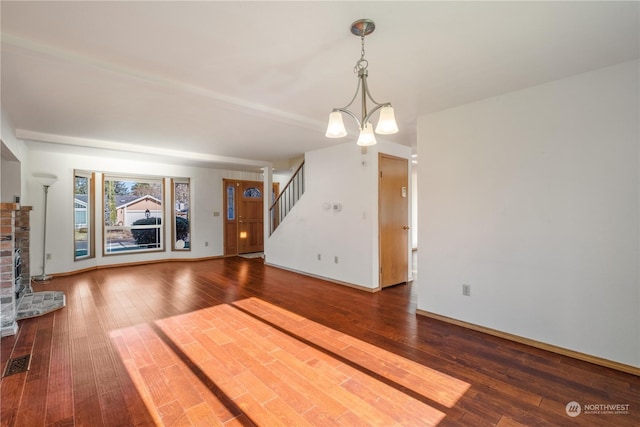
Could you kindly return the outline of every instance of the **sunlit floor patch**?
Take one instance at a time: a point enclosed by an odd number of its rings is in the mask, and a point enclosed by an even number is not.
[[[130,377],[156,425],[172,426],[177,425],[206,425],[211,426],[220,425],[240,415],[239,410],[235,413],[227,407],[222,399],[218,398],[190,367],[188,361],[182,360],[161,338],[151,326],[144,324],[112,332],[111,337],[116,348]]]
[[[249,298],[233,304],[276,327],[284,330],[344,360],[348,360],[351,364],[382,377],[400,386],[408,389],[427,399],[449,408],[453,407],[471,385],[465,382],[365,342],[322,325],[256,298]]]
[[[251,298],[232,305],[221,305],[158,321],[153,326],[145,325],[114,331],[112,338],[131,377],[155,421],[161,425],[246,423],[264,426],[285,425],[437,425],[444,417],[443,407],[451,407],[470,386],[466,383],[308,320],[255,298]]]

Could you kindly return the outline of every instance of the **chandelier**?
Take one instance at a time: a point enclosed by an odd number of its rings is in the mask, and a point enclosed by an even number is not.
[[[374,21],[367,19],[361,19],[352,23],[351,33],[361,38],[361,57],[356,63],[354,70],[358,78],[358,82],[355,94],[351,100],[346,106],[339,108],[334,108],[330,114],[326,137],[333,138],[340,138],[347,135],[341,113],[346,113],[355,119],[360,129],[360,133],[357,144],[361,146],[370,146],[376,144],[373,128],[370,121],[373,114],[380,110],[379,119],[376,127],[375,133],[383,135],[396,134],[398,131],[393,108],[390,103],[377,103],[370,94],[367,82],[368,70],[368,62],[365,58],[365,36],[371,34],[375,29]],[[358,97],[359,91],[361,94],[362,114],[360,119],[348,109]],[[367,106],[367,97],[375,105],[370,111]]]

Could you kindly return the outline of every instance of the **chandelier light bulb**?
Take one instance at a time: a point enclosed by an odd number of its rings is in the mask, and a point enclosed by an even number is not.
[[[395,117],[393,107],[389,106],[381,107],[378,123],[375,130],[376,134],[387,135],[394,134],[398,132],[397,122],[396,124]]]
[[[326,137],[333,138],[340,138],[346,136],[347,132],[343,120],[342,115],[339,111],[335,111],[330,113],[328,126],[326,133]]]
[[[373,126],[370,122],[366,124],[365,128],[361,130],[357,143],[357,145],[362,146],[371,146],[377,144],[373,130]]]

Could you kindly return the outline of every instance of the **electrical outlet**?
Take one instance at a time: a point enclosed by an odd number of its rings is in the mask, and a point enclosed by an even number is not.
[[[339,261],[339,260],[338,256],[336,256],[334,257],[334,261],[337,265]]]
[[[204,244],[205,247],[208,247],[209,243],[208,241],[205,241]]]
[[[46,256],[46,260],[51,260],[52,256],[52,255],[51,253],[47,253]]]
[[[317,255],[317,260],[320,261],[321,259],[321,255],[319,252]]]
[[[466,284],[462,284],[462,295],[466,296],[470,296],[470,285]]]

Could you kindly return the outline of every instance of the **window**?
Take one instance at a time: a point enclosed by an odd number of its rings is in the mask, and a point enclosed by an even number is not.
[[[262,197],[261,192],[257,187],[249,187],[244,191],[243,196],[243,197],[248,198],[260,198]]]
[[[74,171],[74,260],[80,260],[95,257],[93,214],[94,208],[94,176],[91,172]]]
[[[173,223],[172,230],[172,250],[190,250],[191,243],[190,240],[190,183],[188,178],[177,178],[172,180]]]
[[[122,253],[156,251],[164,250],[163,205],[163,179],[151,177],[134,177],[103,175],[104,201],[104,254],[109,255]]]
[[[227,220],[235,220],[235,187],[232,185],[228,185],[226,189],[227,205]]]

